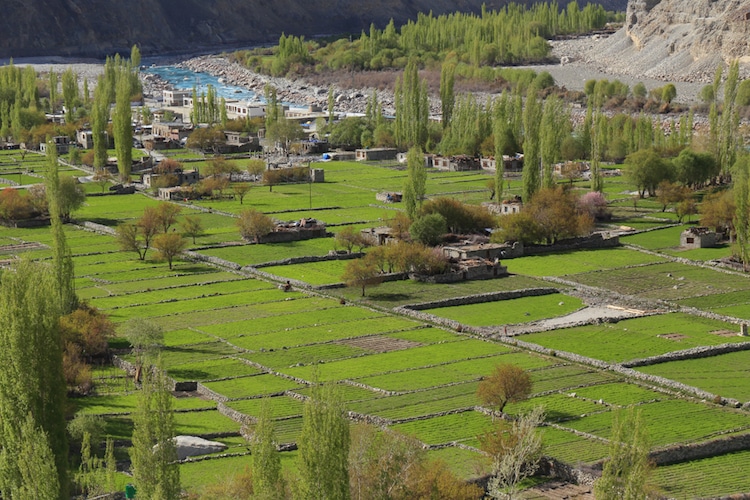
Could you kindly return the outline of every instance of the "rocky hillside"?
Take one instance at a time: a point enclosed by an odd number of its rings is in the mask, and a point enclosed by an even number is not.
[[[227,49],[278,40],[281,33],[311,36],[338,33],[358,33],[372,22],[382,28],[392,17],[398,25],[416,17],[417,12],[447,13],[457,11],[478,12],[484,2],[490,10],[505,5],[507,0],[322,0],[12,0],[5,0],[0,18],[0,57],[55,56],[100,56],[117,52],[128,52],[131,45],[138,44],[143,54],[183,53]],[[626,0],[600,0],[606,9],[624,11]]]
[[[750,46],[747,41],[750,34],[750,0],[629,0],[627,8],[626,22],[623,28],[587,55],[591,62],[596,62],[601,68],[614,72],[668,80],[710,82],[719,63],[739,59],[746,75],[750,65]]]

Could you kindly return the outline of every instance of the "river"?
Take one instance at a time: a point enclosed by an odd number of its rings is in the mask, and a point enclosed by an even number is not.
[[[155,75],[167,82],[176,90],[191,90],[195,87],[199,96],[207,92],[209,84],[213,87],[218,97],[228,99],[236,99],[244,101],[249,101],[258,100],[264,102],[263,96],[258,96],[254,91],[238,86],[232,85],[226,82],[220,77],[213,76],[209,74],[196,72],[186,68],[173,66],[153,66],[143,69],[142,73]]]

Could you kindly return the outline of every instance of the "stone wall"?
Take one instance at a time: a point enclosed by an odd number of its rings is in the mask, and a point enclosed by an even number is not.
[[[441,307],[448,307],[452,306],[474,304],[514,299],[531,296],[541,296],[559,292],[559,290],[551,287],[547,288],[533,288],[510,291],[491,292],[487,293],[453,298],[407,305],[403,306],[398,309],[406,309],[416,311]]]
[[[653,365],[665,362],[710,357],[727,353],[750,350],[750,342],[739,342],[737,343],[729,343],[712,346],[701,346],[683,350],[670,352],[662,355],[628,361],[622,364],[623,367],[629,368]]]
[[[363,256],[363,253],[353,252],[354,253],[340,254],[330,254],[322,256],[310,256],[294,257],[257,264],[253,266],[247,266],[249,267],[253,267],[257,269],[267,267],[308,263],[338,260],[346,260],[355,259]]]
[[[294,230],[292,231],[276,231],[268,234],[260,238],[260,243],[274,243],[298,241],[325,237],[329,237],[331,234],[327,232],[325,227],[318,228]]]

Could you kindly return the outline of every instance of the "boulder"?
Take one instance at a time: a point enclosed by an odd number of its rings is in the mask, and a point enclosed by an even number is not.
[[[188,457],[198,456],[223,451],[228,447],[224,444],[219,442],[207,440],[196,436],[191,436],[179,435],[174,438],[177,451],[178,459],[182,460]]]

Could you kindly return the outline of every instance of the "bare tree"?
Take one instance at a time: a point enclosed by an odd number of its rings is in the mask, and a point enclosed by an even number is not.
[[[519,416],[508,430],[506,421],[499,421],[495,430],[481,437],[482,448],[492,456],[492,476],[488,485],[488,491],[491,498],[502,499],[511,499],[518,490],[519,485],[523,479],[535,473],[538,468],[538,463],[542,450],[542,437],[537,431],[537,427],[544,421],[545,415],[543,407],[536,407],[530,413]]]

